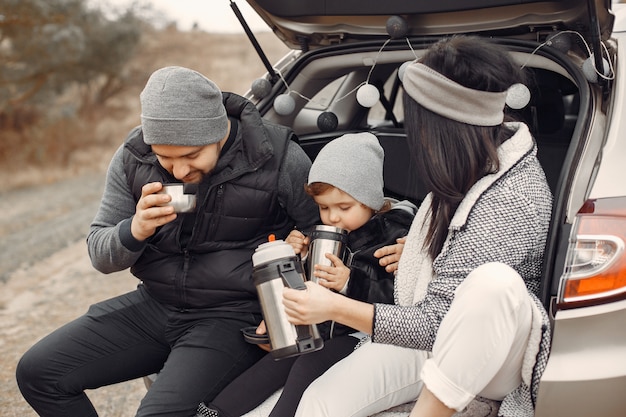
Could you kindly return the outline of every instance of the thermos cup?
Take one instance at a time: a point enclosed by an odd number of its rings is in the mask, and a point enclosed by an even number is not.
[[[314,276],[314,269],[315,264],[321,265],[332,266],[331,260],[325,257],[326,253],[332,253],[341,259],[346,263],[347,255],[347,250],[348,232],[344,229],[335,226],[317,225],[308,235],[310,239],[309,244],[309,251],[305,263],[308,279],[314,282],[318,282],[318,278]]]
[[[194,212],[196,205],[196,195],[197,187],[195,184],[173,183],[164,183],[162,189],[157,193],[162,194],[169,194],[171,197],[171,201],[163,205],[173,205],[175,213],[181,213]]]
[[[302,290],[306,289],[302,264],[291,246],[282,240],[275,240],[259,245],[252,256],[253,268],[253,281],[258,293],[263,315],[268,332],[272,355],[276,360],[319,350],[323,347],[323,340],[320,336],[316,325],[294,325],[288,322],[282,301],[283,288],[287,287]]]

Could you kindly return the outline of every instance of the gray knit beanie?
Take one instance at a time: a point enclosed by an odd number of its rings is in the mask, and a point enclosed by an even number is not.
[[[327,183],[345,192],[361,203],[377,211],[381,209],[384,203],[383,184],[383,169],[384,151],[377,139],[372,133],[359,133],[357,134],[347,134],[333,140],[323,147],[315,159],[310,170],[308,180],[309,185],[315,182]]]
[[[142,111],[141,117],[144,142],[149,145],[201,146],[215,143],[226,137],[228,126],[228,120],[225,108],[222,101],[222,93],[215,83],[196,71],[182,67],[172,66],[157,70],[152,74],[140,96]]]

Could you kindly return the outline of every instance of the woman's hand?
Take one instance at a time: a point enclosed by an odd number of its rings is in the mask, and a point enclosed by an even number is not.
[[[318,283],[322,286],[339,292],[345,287],[350,275],[350,270],[342,261],[339,257],[331,253],[324,254],[334,265],[330,266],[317,264],[314,265],[314,273],[313,275],[319,279]]]
[[[331,291],[314,282],[308,281],[306,290],[299,290],[288,288],[283,289],[283,303],[288,320],[293,324],[298,325],[315,324],[330,320],[338,322],[358,330],[371,334],[372,330],[374,309],[374,305],[352,299]]]
[[[283,289],[283,303],[288,320],[293,324],[300,325],[316,324],[332,319],[330,307],[333,301],[333,297],[337,297],[346,298],[341,295],[334,293],[318,284],[310,281],[306,281],[307,290],[299,290],[288,288]]]
[[[306,256],[310,239],[299,231],[294,229],[290,233],[285,240],[285,242],[290,244],[294,250],[295,254],[299,254],[303,257]]]
[[[399,260],[403,251],[404,246],[406,242],[406,237],[396,239],[397,244],[385,246],[381,248],[374,252],[374,256],[379,259],[379,264],[384,267],[387,272],[395,272],[397,269]]]

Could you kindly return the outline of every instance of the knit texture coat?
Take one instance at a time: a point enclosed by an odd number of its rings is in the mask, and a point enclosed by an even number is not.
[[[500,262],[507,264],[521,275],[536,306],[533,313],[533,322],[522,371],[522,382],[519,387],[505,397],[499,411],[499,415],[509,417],[532,417],[540,378],[547,362],[550,339],[549,322],[545,309],[536,296],[539,289],[544,251],[551,213],[552,197],[542,169],[536,157],[536,147],[526,125],[514,122],[509,126],[517,132],[499,147],[500,169],[495,173],[485,176],[472,187],[457,209],[450,224],[447,238],[439,255],[432,261],[423,246],[428,228],[431,200],[430,195],[424,200],[413,222],[399,265],[394,294],[396,305],[376,304],[372,341],[431,351],[441,321],[450,308],[456,289],[472,270],[485,263]]]

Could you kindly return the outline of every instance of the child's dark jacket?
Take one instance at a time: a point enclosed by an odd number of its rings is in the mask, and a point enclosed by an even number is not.
[[[404,201],[395,205],[391,210],[374,215],[366,224],[348,234],[348,247],[351,253],[351,261],[347,265],[350,269],[350,278],[348,284],[346,296],[364,302],[393,304],[394,282],[395,274],[386,272],[384,267],[379,265],[379,259],[373,256],[375,251],[382,247],[395,244],[397,239],[406,236],[414,217],[416,209],[411,203]],[[355,332],[352,328],[336,323],[325,322],[318,326],[322,335],[325,339]],[[332,335],[330,334],[332,326]]]

